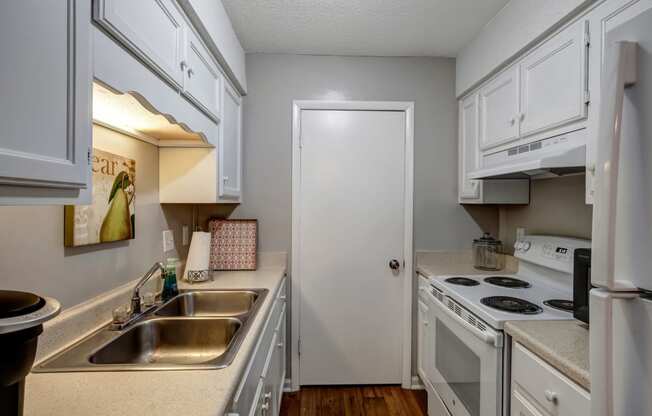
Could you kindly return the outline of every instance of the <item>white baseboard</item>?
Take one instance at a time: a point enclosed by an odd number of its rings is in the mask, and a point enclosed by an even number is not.
[[[411,379],[411,384],[409,389],[414,390],[424,390],[426,389],[425,385],[421,381],[420,377],[415,375]],[[293,390],[291,380],[292,379],[286,378],[284,382],[283,391],[285,393],[289,393],[294,392],[299,390]]]
[[[425,386],[419,376],[413,375],[415,376],[412,376],[410,389],[415,390],[424,390]]]
[[[297,391],[292,389],[292,384],[291,379],[287,378],[286,378],[284,382],[283,391],[285,393],[289,393]]]

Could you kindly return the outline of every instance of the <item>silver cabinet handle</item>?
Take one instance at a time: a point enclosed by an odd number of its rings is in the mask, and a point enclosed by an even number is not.
[[[550,402],[556,403],[558,399],[557,394],[553,391],[549,390],[545,390],[544,395],[545,393],[546,400],[548,400]]]
[[[194,72],[192,68],[188,68],[187,73],[189,78],[190,77],[194,74]]]
[[[394,259],[392,259],[389,263],[389,265],[390,269],[394,270],[398,270],[400,268],[400,264],[398,260]]]

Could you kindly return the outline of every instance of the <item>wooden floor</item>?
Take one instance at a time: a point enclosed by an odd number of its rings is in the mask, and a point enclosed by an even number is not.
[[[422,416],[427,416],[427,407],[426,392],[422,390],[405,390],[398,386],[361,386],[329,387],[302,387],[300,391],[295,393],[284,393],[280,412],[280,416]]]

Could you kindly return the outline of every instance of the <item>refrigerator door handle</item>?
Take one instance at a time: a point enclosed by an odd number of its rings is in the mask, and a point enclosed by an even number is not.
[[[624,414],[619,406],[623,405],[622,401],[618,402],[618,395],[622,394],[622,386],[618,383],[626,383],[626,377],[623,379],[623,372],[633,371],[622,368],[624,360],[636,360],[633,356],[623,357],[623,349],[619,346],[635,343],[636,339],[623,339],[622,334],[623,330],[627,332],[632,329],[623,324],[623,319],[627,318],[627,313],[622,310],[622,301],[634,301],[641,296],[638,292],[610,292],[606,289],[598,288],[590,290],[590,303],[591,323],[589,333],[591,400],[591,416],[620,416]],[[635,379],[641,386],[645,386],[644,379],[631,375],[630,380]],[[636,406],[640,407],[647,399],[642,397],[637,399]],[[634,408],[635,404],[632,402],[623,404]],[[633,412],[625,414],[631,415],[646,414]],[[644,366],[639,366],[639,371],[646,371]],[[646,326],[643,315],[638,315]],[[641,338],[647,336],[641,331]]]
[[[619,281],[615,279],[616,214],[618,195],[618,178],[620,158],[621,127],[625,89],[637,82],[637,58],[638,44],[634,42],[615,42],[610,57],[605,63],[602,79],[599,129],[598,131],[596,181],[592,230],[593,241],[592,248],[592,282],[595,286],[606,287],[613,290],[637,290],[628,281]]]

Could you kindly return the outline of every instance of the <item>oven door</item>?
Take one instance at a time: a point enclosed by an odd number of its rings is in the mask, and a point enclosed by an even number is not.
[[[430,320],[432,327],[432,345],[429,377],[444,403],[453,416],[500,416],[502,411],[503,334],[480,321],[451,299],[440,295],[431,297],[432,304]]]

